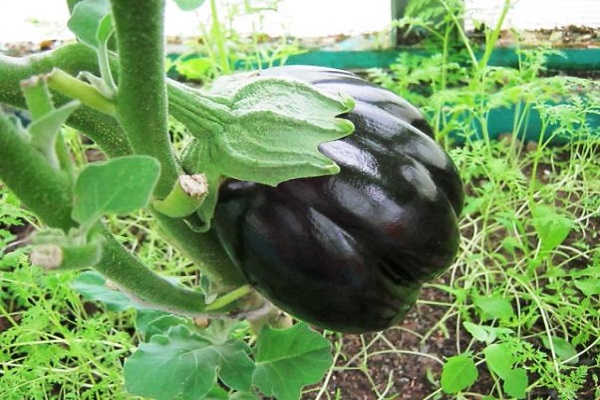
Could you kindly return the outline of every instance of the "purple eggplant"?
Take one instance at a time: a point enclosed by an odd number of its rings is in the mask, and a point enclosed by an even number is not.
[[[320,151],[335,161],[342,170],[336,175],[291,180],[272,187],[250,182],[227,180],[221,186],[213,227],[226,251],[256,289],[279,308],[302,320],[330,330],[353,333],[383,330],[399,322],[414,304],[422,284],[442,274],[454,261],[459,245],[458,217],[463,205],[463,186],[455,165],[433,138],[432,129],[417,109],[402,98],[349,72],[312,66],[286,66],[261,71],[262,76],[295,78],[314,85],[323,91],[351,96],[357,104],[351,112],[341,116],[355,123],[355,133],[345,138],[320,145]]]

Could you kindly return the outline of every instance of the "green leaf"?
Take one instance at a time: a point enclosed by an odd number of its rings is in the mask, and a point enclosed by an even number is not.
[[[73,112],[79,107],[80,103],[77,101],[71,101],[45,115],[34,121],[29,126],[29,131],[35,141],[36,136],[48,135],[55,136],[59,133],[62,127]]]
[[[44,154],[52,166],[59,167],[59,161],[56,152],[56,139],[64,124],[71,115],[80,105],[80,101],[71,101],[57,109],[53,110],[37,119],[29,125],[28,130],[31,136],[31,144]]]
[[[466,321],[463,324],[464,328],[472,335],[474,339],[490,344],[496,340],[499,336],[501,337],[513,334],[513,330],[509,328],[501,327],[495,327],[483,325],[479,325]]]
[[[102,215],[106,213],[121,214],[126,214],[148,205],[154,187],[158,179],[160,171],[160,164],[154,158],[140,155],[133,155],[111,159],[106,162],[90,164],[79,174],[75,186],[75,201],[72,215],[74,219],[84,225],[90,226]]]
[[[563,215],[558,213],[551,207],[543,205],[535,205],[531,210],[533,215],[532,222],[541,243],[540,248],[542,252],[546,252],[554,250],[557,247],[566,239],[572,229],[576,226],[573,220]]]
[[[126,389],[134,395],[165,399],[200,399],[209,394],[217,382],[217,376],[227,386],[235,390],[246,391],[250,389],[254,364],[248,356],[249,349],[245,343],[238,339],[231,339],[223,343],[217,342],[208,337],[194,333],[187,327],[181,325],[170,328],[166,335],[154,335],[149,342],[142,343],[134,354],[126,360],[124,369]]]
[[[155,335],[166,334],[172,326],[181,325],[191,326],[191,321],[182,317],[160,311],[141,308],[143,309],[138,309],[135,322],[136,330],[144,337],[144,341],[148,342]]]
[[[450,357],[443,366],[441,380],[442,390],[446,393],[452,394],[457,393],[473,385],[477,379],[478,375],[478,371],[472,358],[467,355],[457,355],[459,356]]]
[[[521,368],[515,368],[514,370],[508,371],[504,378],[503,390],[510,396],[519,399],[525,398],[527,393],[526,392],[528,385],[528,378],[527,374],[525,370]]]
[[[478,325],[467,321],[463,323],[464,328],[472,335],[474,339],[484,342],[489,343],[493,342],[496,338],[495,334],[489,330],[487,326]]]
[[[106,279],[99,273],[95,271],[87,271],[82,273],[71,283],[71,287],[88,300],[99,301],[106,304],[108,310],[115,311],[122,311],[134,307],[135,303],[120,291],[109,288],[106,283]]]
[[[207,396],[202,398],[205,400],[228,400],[230,399],[229,392],[223,388],[217,385],[211,389],[211,391],[206,395]]]
[[[331,346],[328,340],[318,333],[309,329],[305,323],[299,323],[290,328],[284,330],[274,329],[267,327],[262,330],[258,338],[255,351],[256,357],[256,370],[254,374],[253,382],[265,395],[274,397],[280,400],[296,400],[300,398],[301,390],[303,386],[318,382],[330,367],[332,363]]]
[[[182,75],[188,79],[199,79],[206,78],[207,74],[214,66],[214,62],[207,58],[202,58],[194,58],[183,60],[177,60],[174,65],[178,73]]]
[[[600,279],[583,279],[579,280],[575,280],[574,283],[575,287],[581,291],[584,295],[589,296],[595,296],[600,295]]]
[[[495,295],[491,295],[486,297],[480,296],[474,298],[473,301],[476,307],[482,312],[482,316],[487,319],[507,319],[513,317],[515,314],[509,299]]]
[[[178,5],[181,10],[186,11],[191,11],[196,9],[202,6],[205,2],[205,0],[175,0],[175,3]]]
[[[112,14],[108,14],[101,18],[98,28],[97,35],[96,37],[99,44],[104,44],[108,41],[115,30],[114,22],[113,19]]]
[[[511,346],[506,343],[494,344],[487,346],[484,350],[485,360],[490,370],[497,374],[500,378],[504,379],[512,369],[515,362]]]
[[[70,30],[84,43],[92,47],[97,48],[103,44],[108,38],[113,29],[112,26],[111,8],[108,0],[83,0],[76,5],[70,18],[67,25]]]
[[[569,342],[562,338],[554,336],[550,336],[552,346],[557,357],[563,361],[569,359],[569,364],[574,364],[578,363],[579,359],[577,355],[577,351]],[[544,345],[547,349],[551,349],[550,342],[547,336],[542,336],[542,341]]]

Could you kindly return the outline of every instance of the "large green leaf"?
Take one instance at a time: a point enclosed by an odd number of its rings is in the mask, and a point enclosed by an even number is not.
[[[280,400],[295,400],[300,398],[302,387],[319,381],[332,364],[331,345],[323,336],[312,330],[303,322],[288,329],[282,330],[265,327],[261,332],[256,345],[256,369],[253,380],[255,385],[267,396],[272,396]]]
[[[72,215],[75,220],[86,226],[90,226],[102,215],[107,213],[118,214],[127,214],[148,205],[151,195],[160,173],[160,165],[156,159],[148,156],[132,155],[113,159],[105,162],[90,164],[79,174],[75,186],[75,201]]]
[[[137,310],[135,324],[136,329],[143,337],[147,343],[154,335],[166,334],[172,326],[183,325],[190,327],[194,325],[192,319],[182,317],[161,311],[142,308]]]
[[[249,350],[246,344],[238,339],[231,339],[225,342],[216,342],[211,338],[193,332],[184,325],[173,326],[165,335],[154,335],[149,342],[141,344],[137,351],[125,362],[125,382],[127,390],[132,394],[161,399],[200,399],[209,394],[217,382],[217,377],[230,388],[244,392],[249,391],[255,364],[248,356]]]

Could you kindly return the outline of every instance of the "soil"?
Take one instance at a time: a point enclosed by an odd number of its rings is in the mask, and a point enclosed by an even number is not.
[[[422,399],[436,390],[439,384],[433,380],[440,376],[441,364],[434,359],[414,354],[389,354],[394,350],[390,345],[404,352],[425,353],[442,360],[446,357],[452,356],[456,338],[452,335],[446,335],[441,329],[434,329],[432,334],[423,343],[420,338],[443,318],[444,309],[440,307],[431,307],[427,305],[416,305],[398,327],[387,330],[381,334],[385,339],[377,339],[377,334],[363,335],[363,339],[356,335],[344,335],[342,351],[346,358],[337,361],[338,367],[345,367],[343,371],[337,371],[333,373],[326,390],[333,399],[339,390],[342,399],[370,400],[378,398],[373,390],[373,386],[381,393],[387,392],[385,398],[392,398],[400,400]],[[449,301],[448,296],[442,292],[431,288],[427,288],[422,291],[421,299],[433,301]],[[383,352],[383,354],[370,356],[368,360],[368,370],[360,369],[364,362],[364,343],[370,343],[373,339],[377,341],[368,350],[369,354]],[[303,399],[312,399],[316,397],[312,392],[303,397]],[[349,365],[345,364],[356,355],[358,357]],[[348,371],[348,367],[356,369]]]

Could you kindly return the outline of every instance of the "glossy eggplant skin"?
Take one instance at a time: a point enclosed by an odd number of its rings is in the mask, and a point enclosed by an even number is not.
[[[322,90],[352,96],[356,103],[354,110],[343,117],[355,123],[355,132],[346,138],[322,144],[319,149],[341,167],[338,175],[291,180],[274,187],[228,179],[221,187],[213,226],[222,244],[253,286],[274,304],[298,318],[326,329],[349,333],[358,333],[383,330],[399,322],[414,303],[421,285],[444,272],[455,258],[459,242],[457,219],[463,205],[463,187],[454,164],[432,138],[431,129],[417,109],[395,94],[345,71],[309,66],[274,67],[260,73],[265,76],[286,76],[313,84]]]

